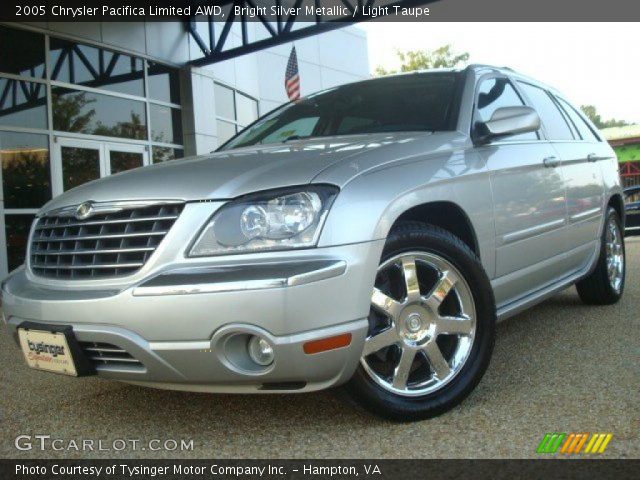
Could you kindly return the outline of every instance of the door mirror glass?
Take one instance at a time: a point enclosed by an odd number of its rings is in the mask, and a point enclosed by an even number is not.
[[[533,108],[526,106],[509,106],[496,109],[489,120],[485,122],[479,122],[476,126],[477,140],[481,143],[485,143],[489,141],[510,136],[524,133],[535,132],[540,128],[540,119],[537,113]]]

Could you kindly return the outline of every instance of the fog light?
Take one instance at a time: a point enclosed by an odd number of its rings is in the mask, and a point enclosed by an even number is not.
[[[274,357],[274,353],[272,345],[268,341],[261,337],[257,336],[252,336],[248,344],[248,351],[249,355],[254,362],[262,366],[270,365],[273,361]]]

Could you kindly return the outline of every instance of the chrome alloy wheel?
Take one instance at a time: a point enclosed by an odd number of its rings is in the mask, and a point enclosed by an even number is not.
[[[605,250],[607,271],[610,284],[615,291],[619,293],[621,288],[624,276],[624,252],[622,242],[622,235],[615,216],[611,215],[607,224]]]
[[[475,306],[470,288],[460,273],[449,261],[435,254],[419,252],[409,252],[392,257],[379,266],[371,300],[370,329],[365,343],[361,364],[371,379],[386,390],[402,396],[421,396],[438,390],[448,383],[461,371],[472,349],[476,328]]]

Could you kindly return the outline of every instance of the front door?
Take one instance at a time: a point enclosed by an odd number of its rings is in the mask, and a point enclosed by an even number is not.
[[[565,222],[566,208],[565,187],[559,161],[551,144],[534,132],[513,136],[493,142],[477,149],[486,163],[490,175],[493,195],[496,241],[496,260],[495,277],[492,281],[497,305],[501,307],[551,283],[561,274],[561,265],[558,259],[565,250]],[[525,103],[510,80],[502,76],[490,75],[480,80],[476,100],[475,121],[484,122],[490,119],[494,111],[500,107],[521,106]]]
[[[125,144],[88,140],[83,140],[57,137],[55,145],[53,166],[54,172],[54,196],[75,187],[99,178],[149,164],[149,158],[146,146],[142,145]]]

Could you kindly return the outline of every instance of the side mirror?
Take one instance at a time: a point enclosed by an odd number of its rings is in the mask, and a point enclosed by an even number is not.
[[[528,106],[512,106],[510,107],[503,107],[496,109],[491,118],[485,123],[480,122],[476,124],[476,140],[480,143],[486,143],[492,140],[518,134],[533,132],[537,131],[540,127],[540,120],[539,116],[535,110]]]

